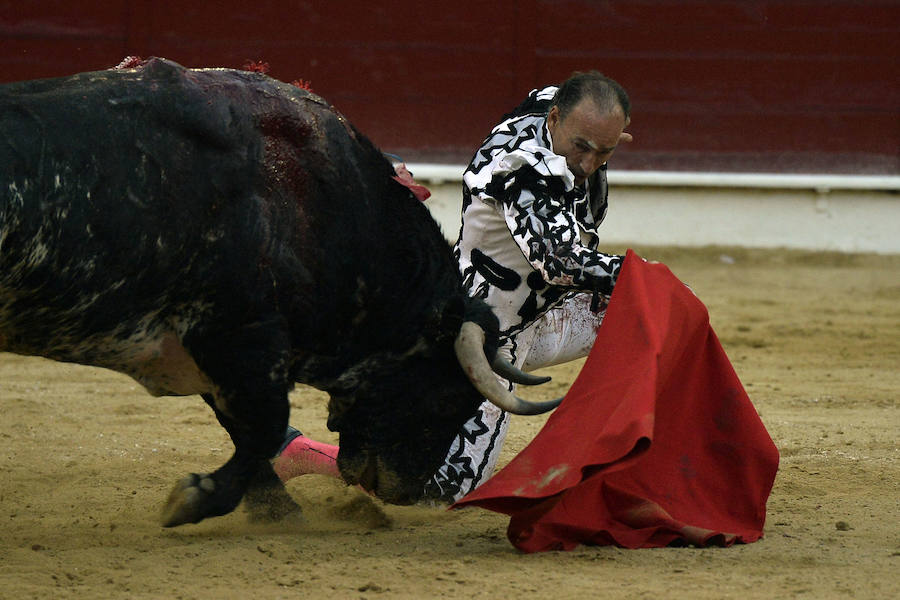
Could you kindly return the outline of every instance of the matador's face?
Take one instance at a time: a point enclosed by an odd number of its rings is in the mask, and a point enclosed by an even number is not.
[[[620,142],[631,138],[628,134],[623,133],[629,122],[619,105],[611,111],[601,109],[591,98],[583,98],[563,117],[557,106],[552,107],[548,113],[547,122],[555,153],[565,157],[568,166],[575,177],[575,185],[580,185],[602,165],[606,163]]]

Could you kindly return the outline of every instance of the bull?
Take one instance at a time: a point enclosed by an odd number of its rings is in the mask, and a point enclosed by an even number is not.
[[[321,97],[259,73],[221,69],[187,69],[171,61],[152,59],[132,67],[0,85],[0,350],[107,368],[131,376],[154,395],[201,395],[232,439],[235,453],[213,473],[193,473],[177,482],[162,510],[162,524],[169,527],[229,513],[245,498],[252,515],[275,518],[299,509],[275,474],[270,462],[282,443],[289,416],[288,394],[297,381],[330,393],[328,427],[340,435],[338,465],[343,478],[389,503],[413,503],[445,454],[453,436],[485,397],[513,413],[536,414],[553,408],[559,401],[526,403],[499,384],[491,369],[498,343],[496,318],[485,304],[466,295],[449,246],[427,209],[395,178],[392,166],[377,148]],[[528,384],[540,382],[497,361],[504,375]]]

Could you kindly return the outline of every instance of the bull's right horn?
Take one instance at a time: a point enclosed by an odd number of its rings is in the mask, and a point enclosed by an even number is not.
[[[488,401],[502,409],[513,414],[524,415],[535,415],[544,413],[557,407],[561,403],[562,398],[541,402],[529,402],[517,397],[504,387],[497,379],[484,353],[483,347],[485,336],[484,331],[475,322],[465,321],[454,343],[455,352],[459,363],[474,386]]]

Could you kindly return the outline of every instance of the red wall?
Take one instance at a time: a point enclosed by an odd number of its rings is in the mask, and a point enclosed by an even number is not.
[[[247,59],[269,62],[271,75],[282,80],[305,79],[385,150],[402,153],[407,160],[466,161],[498,117],[534,87],[562,80],[574,70],[597,68],[621,82],[632,96],[634,143],[615,155],[615,168],[801,172],[900,173],[900,0],[677,1],[673,0],[504,0],[431,3],[396,0],[384,2],[304,2],[274,1],[198,3],[189,8],[173,0],[0,1],[0,81],[55,76],[113,66],[127,54],[164,56],[191,67],[220,66],[241,67]],[[211,10],[213,4],[230,6],[229,10]]]

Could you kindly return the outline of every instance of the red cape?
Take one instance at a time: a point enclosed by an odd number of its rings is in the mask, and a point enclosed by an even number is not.
[[[710,326],[705,305],[662,264],[648,263],[629,250],[593,349],[570,391],[535,439],[502,470],[452,507],[476,506],[511,515],[507,536],[515,547],[527,552],[576,548],[578,544],[616,545],[628,548],[653,547],[682,544],[719,545],[754,542],[762,536],[766,504],[778,466],[779,454]]]

